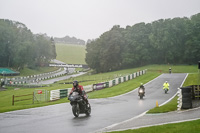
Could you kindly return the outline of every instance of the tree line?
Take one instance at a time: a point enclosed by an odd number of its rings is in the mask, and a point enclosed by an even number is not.
[[[64,36],[66,37],[61,38],[55,37],[54,39],[56,43],[63,43],[68,44],[72,44],[85,45],[85,41],[84,40],[78,39],[74,37]]]
[[[171,19],[160,19],[151,23],[139,23],[132,26],[126,26],[126,28],[122,28],[118,25],[113,26],[112,29],[104,33],[98,38],[86,44],[86,62],[90,67],[98,72],[105,72],[128,68],[136,67],[151,64],[196,64],[200,59],[200,12],[199,14],[194,15],[189,18],[186,17],[180,18],[179,17]]]
[[[55,43],[53,39],[41,34],[34,34],[23,24],[19,22],[4,19],[0,19],[0,67],[12,67],[17,69],[18,70],[22,69],[25,67],[34,68],[38,66],[42,66],[46,63],[48,63],[51,59],[55,59],[56,57]]]

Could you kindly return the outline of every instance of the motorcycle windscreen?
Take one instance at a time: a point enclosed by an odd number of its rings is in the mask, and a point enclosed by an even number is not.
[[[80,94],[78,92],[74,92],[73,91],[72,96],[76,96]]]

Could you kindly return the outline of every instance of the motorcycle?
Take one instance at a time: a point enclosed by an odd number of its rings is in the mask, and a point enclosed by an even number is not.
[[[167,95],[168,89],[169,88],[164,88],[165,95],[166,93]]]
[[[80,96],[78,92],[73,92],[72,95],[70,95],[68,99],[70,100],[70,103],[72,107],[72,111],[74,116],[77,117],[80,115],[78,114],[82,114],[85,113],[88,117],[91,113],[91,107],[89,103],[88,104],[83,100],[82,96]]]
[[[140,99],[143,99],[144,95],[144,89],[143,88],[139,88],[138,92],[139,94]]]

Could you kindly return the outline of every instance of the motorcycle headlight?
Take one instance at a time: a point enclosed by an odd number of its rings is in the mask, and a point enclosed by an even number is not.
[[[143,93],[143,90],[141,89],[138,91],[141,93]]]

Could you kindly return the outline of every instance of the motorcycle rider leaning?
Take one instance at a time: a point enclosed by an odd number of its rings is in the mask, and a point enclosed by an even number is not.
[[[79,95],[83,97],[83,99],[86,103],[87,105],[88,103],[87,96],[83,88],[84,87],[80,85],[79,86],[78,81],[73,81],[73,87],[69,95],[69,98],[71,96],[74,91],[79,93]]]
[[[169,92],[169,86],[170,86],[168,82],[166,80],[165,83],[163,85],[163,91],[166,87],[168,90]]]

